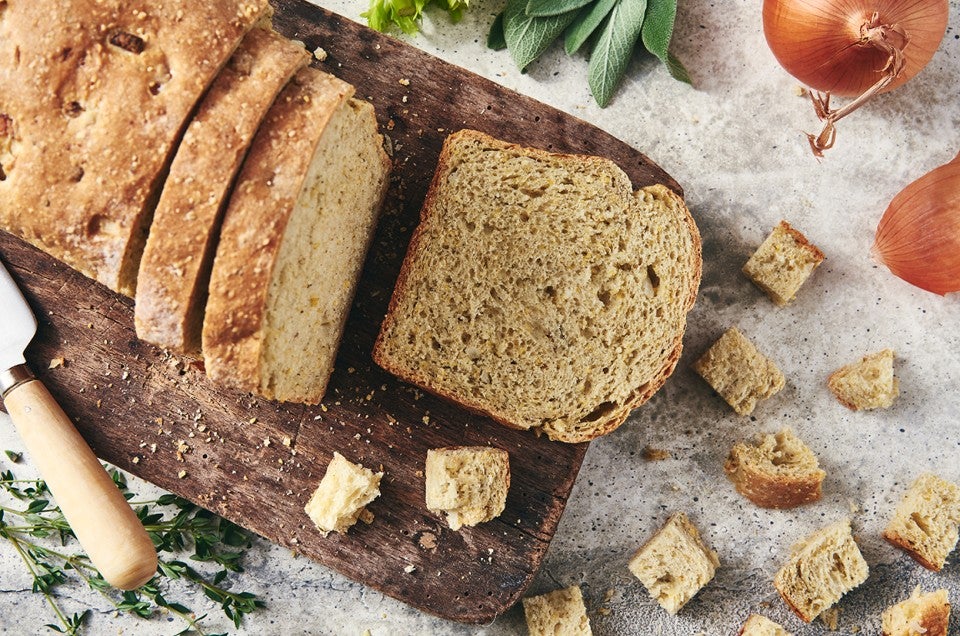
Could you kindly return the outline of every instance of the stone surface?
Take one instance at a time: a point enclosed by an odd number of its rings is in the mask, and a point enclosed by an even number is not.
[[[551,549],[530,594],[579,583],[582,587],[595,634],[730,634],[755,610],[799,634],[826,633],[822,623],[804,627],[783,605],[770,583],[793,543],[829,522],[849,515],[872,575],[840,603],[839,633],[878,633],[883,606],[907,597],[915,585],[947,587],[955,603],[960,597],[960,566],[950,562],[939,575],[927,572],[879,537],[905,488],[924,470],[960,482],[960,298],[930,295],[899,280],[869,258],[875,227],[890,199],[909,182],[953,157],[960,148],[960,108],[955,89],[960,83],[960,0],[951,0],[951,25],[937,55],[917,78],[841,123],[837,144],[820,163],[811,156],[802,132],[818,130],[810,102],[796,94],[798,84],[779,67],[763,39],[758,2],[681,1],[673,51],[690,69],[695,88],[674,81],[653,58],[637,54],[623,86],[607,109],[596,108],[586,86],[586,60],[554,48],[521,75],[506,54],[485,49],[486,30],[502,3],[479,0],[455,26],[440,12],[430,12],[422,33],[408,42],[602,127],[646,153],[681,183],[704,239],[704,279],[696,307],[690,315],[684,355],[673,379],[620,430],[592,444]],[[259,541],[245,559],[246,572],[234,579],[238,588],[258,593],[269,604],[237,630],[200,594],[169,593],[208,615],[206,630],[254,634],[524,634],[522,612],[517,606],[489,627],[462,626],[434,619],[278,547]],[[722,471],[727,451],[737,440],[780,429],[787,424],[814,450],[827,474],[822,502],[788,511],[761,510],[738,496]],[[674,510],[686,511],[723,562],[714,580],[675,617],[667,616],[625,569],[630,555]],[[739,417],[690,370],[689,365],[729,326],[737,326],[783,369],[788,386],[746,418]],[[779,220],[786,219],[826,253],[826,259],[788,307],[777,308],[739,272],[744,262]],[[825,387],[828,374],[850,360],[885,347],[894,348],[902,395],[889,410],[853,413],[839,405]],[[40,633],[55,619],[10,545],[0,540],[0,634]],[[64,610],[95,609],[87,634],[173,634],[184,626],[176,620],[118,617],[100,595],[80,587],[62,588]],[[363,0],[334,0],[323,6],[357,20],[367,5]],[[18,449],[19,443],[5,419],[0,425],[0,447]],[[645,461],[642,450],[647,446],[671,452],[667,460]],[[133,490],[146,497],[152,486],[132,481]]]

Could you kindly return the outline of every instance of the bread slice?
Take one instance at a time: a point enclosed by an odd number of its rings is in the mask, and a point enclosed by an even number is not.
[[[665,610],[674,615],[713,578],[720,564],[717,555],[704,544],[696,527],[692,524],[683,512],[672,515],[656,534],[645,543],[629,561],[628,568],[643,584],[647,591]]]
[[[793,300],[799,289],[824,259],[824,254],[801,233],[782,220],[745,264],[741,270],[779,306],[784,306]]]
[[[334,365],[335,356],[385,191],[390,163],[384,151],[371,104],[351,98],[354,88],[330,75],[308,68],[299,71],[274,104],[255,138],[226,211],[212,272],[202,338],[207,375],[224,384],[282,401],[316,403],[321,400]]]
[[[775,576],[774,585],[788,606],[804,621],[809,623],[840,600],[843,595],[860,585],[867,579],[869,569],[851,533],[850,521],[846,519],[834,523],[814,533],[792,549],[790,558]]]
[[[899,379],[894,376],[894,352],[890,349],[885,349],[879,352],[865,356],[861,361],[843,366],[828,377],[828,386],[840,403],[852,410],[861,410],[881,408],[887,408],[892,405],[899,393]]]
[[[471,526],[494,519],[503,512],[510,483],[509,453],[505,450],[487,447],[448,447],[428,450],[425,468],[425,494],[427,508],[432,512],[446,514],[449,527],[453,530],[458,530],[463,526]]]
[[[591,636],[592,632],[587,615],[582,593],[578,585],[537,596],[522,599],[529,636]]]
[[[918,477],[908,490],[897,507],[894,517],[883,532],[884,539],[904,550],[919,563],[928,569],[938,572],[942,569],[948,556],[956,547],[960,522],[960,486],[927,472]]]
[[[135,327],[140,338],[179,353],[199,354],[203,314],[212,261],[221,218],[233,182],[257,129],[275,98],[296,71],[307,64],[310,57],[304,48],[267,29],[255,28],[249,33],[219,75],[199,106],[179,146],[163,188],[140,265],[136,294]]]
[[[743,625],[739,632],[739,636],[792,636],[782,626],[767,618],[758,614],[752,614]]]
[[[909,598],[884,610],[882,614],[882,636],[947,636],[949,628],[950,605],[947,591],[943,589],[923,594],[918,586]]]
[[[774,363],[765,356],[737,328],[730,328],[694,363],[693,369],[716,390],[719,395],[740,415],[750,415],[759,401],[766,399],[783,389],[785,382],[784,376]]]
[[[377,363],[396,376],[512,427],[545,432],[551,439],[573,442],[586,441],[619,427],[633,408],[648,400],[672,372],[679,358],[687,314],[695,300],[701,272],[700,235],[681,198],[663,186],[651,186],[634,192],[627,176],[613,162],[597,157],[561,155],[510,144],[475,131],[461,130],[447,138],[373,353]]]
[[[0,29],[0,120],[5,121],[0,186],[0,227],[26,240],[114,290],[132,296],[143,246],[164,170],[194,106],[250,28],[270,11],[267,0],[171,0],[160,3],[143,0],[65,0],[54,2],[5,2]]]
[[[344,533],[362,517],[366,506],[380,495],[379,486],[383,473],[376,473],[360,465],[351,462],[335,451],[320,483],[305,507],[305,511],[324,536],[331,532]]]
[[[775,434],[760,435],[754,444],[739,443],[734,446],[724,466],[725,472],[733,482],[738,492],[755,504],[765,508],[789,508],[819,500],[821,496],[821,485],[825,475],[812,451],[797,437],[789,427],[785,427]]]

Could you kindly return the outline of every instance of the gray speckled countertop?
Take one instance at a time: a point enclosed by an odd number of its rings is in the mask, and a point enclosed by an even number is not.
[[[811,156],[801,132],[817,128],[811,106],[796,93],[797,83],[778,67],[762,36],[759,2],[681,1],[673,50],[690,70],[696,88],[675,82],[653,58],[637,56],[624,85],[606,110],[596,108],[586,86],[586,60],[553,49],[522,75],[504,53],[485,49],[486,28],[503,3],[479,0],[456,26],[434,12],[410,43],[602,127],[646,153],[681,183],[704,240],[704,277],[696,306],[690,315],[683,358],[672,380],[620,430],[592,444],[543,567],[530,591],[537,593],[572,584],[582,585],[595,634],[732,634],[751,611],[761,611],[799,635],[826,633],[822,623],[806,626],[788,612],[770,583],[792,544],[827,523],[848,515],[872,572],[868,582],[841,601],[838,633],[878,634],[881,608],[907,596],[916,585],[947,587],[954,602],[960,600],[960,565],[957,558],[938,574],[927,572],[881,540],[880,533],[907,485],[923,470],[960,482],[960,296],[941,298],[904,284],[868,258],[876,225],[889,200],[908,183],[960,151],[960,0],[950,0],[950,26],[939,52],[919,77],[842,122],[837,145],[820,164]],[[238,633],[255,634],[525,634],[522,612],[515,608],[489,626],[463,626],[434,619],[278,547],[259,541],[248,555],[237,585],[262,596],[269,606],[249,619]],[[827,473],[822,502],[789,511],[761,511],[738,496],[723,474],[722,463],[734,441],[790,425],[817,454]],[[675,510],[686,511],[723,562],[716,578],[675,618],[662,612],[625,568],[630,554]],[[758,407],[752,418],[737,417],[688,367],[716,337],[735,324],[781,367],[787,378],[786,389]],[[779,309],[739,273],[741,265],[780,219],[787,219],[825,252],[827,259],[789,307]],[[836,403],[824,384],[833,369],[886,346],[895,349],[902,396],[889,411],[852,413]],[[0,541],[0,634],[36,633],[53,618],[10,545]],[[163,616],[150,621],[116,615],[96,593],[78,587],[61,589],[66,610],[95,609],[87,634],[173,634],[180,626]],[[208,631],[234,631],[211,602],[175,589],[170,594],[209,614]],[[333,0],[324,6],[356,20],[366,7],[364,0]],[[645,462],[640,451],[647,445],[671,451],[669,460]],[[0,447],[16,449],[20,445],[6,421],[0,424]],[[148,495],[153,486],[132,479],[132,490]]]

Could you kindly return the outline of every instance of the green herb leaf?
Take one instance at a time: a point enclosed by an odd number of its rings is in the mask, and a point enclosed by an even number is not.
[[[13,463],[18,463],[22,457],[22,453],[9,450],[6,450],[5,453],[8,457]]]
[[[368,26],[378,31],[386,31],[393,25],[397,26],[404,32],[411,35],[417,33],[424,9],[430,4],[434,4],[447,11],[452,22],[458,22],[462,17],[463,12],[468,6],[468,0],[371,0],[368,11],[361,13],[361,17],[367,18]]]
[[[525,11],[528,16],[539,17],[556,16],[574,10],[578,10],[594,1],[595,0],[528,0]]]
[[[670,73],[674,78],[687,83],[691,83],[689,75],[681,63],[669,53],[669,46],[673,32],[677,8],[677,0],[648,0],[648,6],[643,24],[641,38],[646,49],[661,60],[667,67]]]
[[[588,80],[592,94],[600,107],[606,107],[623,77],[641,31],[647,4],[646,0],[620,0],[608,16],[606,25],[591,53]]]
[[[531,17],[525,13],[526,0],[509,0],[504,12],[503,27],[507,46],[517,66],[522,70],[539,57],[576,17],[576,11],[571,11],[557,16],[543,17]]]
[[[578,14],[576,18],[566,31],[565,38],[565,50],[568,55],[574,54],[590,37],[616,4],[618,0],[599,0],[583,8]]]
[[[487,39],[487,47],[498,51],[507,48],[507,43],[505,38],[503,25],[504,17],[504,13],[500,12],[496,17],[490,28]]]

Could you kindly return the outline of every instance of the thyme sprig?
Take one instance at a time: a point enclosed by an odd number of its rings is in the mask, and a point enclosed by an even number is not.
[[[91,614],[91,610],[69,614],[57,603],[57,587],[80,581],[99,593],[118,611],[149,619],[164,611],[178,616],[184,627],[177,635],[220,636],[206,633],[200,623],[207,615],[197,616],[187,605],[164,597],[170,581],[179,580],[199,588],[206,597],[219,604],[225,616],[239,628],[244,617],[265,605],[254,593],[233,591],[226,580],[231,572],[242,572],[242,557],[252,540],[252,536],[234,524],[175,495],[166,494],[151,500],[135,501],[124,476],[117,470],[108,468],[110,476],[131,503],[160,555],[157,575],[137,590],[120,592],[111,587],[102,577],[85,554],[76,551],[75,535],[58,507],[51,502],[49,489],[42,479],[20,479],[10,470],[0,471],[0,487],[8,496],[5,505],[0,505],[0,537],[8,541],[23,561],[33,580],[32,591],[43,594],[58,622],[45,625],[55,633],[79,635]],[[189,560],[217,566],[212,575],[205,575],[182,560],[164,557],[189,553]],[[6,451],[7,457],[16,464],[20,458],[18,453]]]

